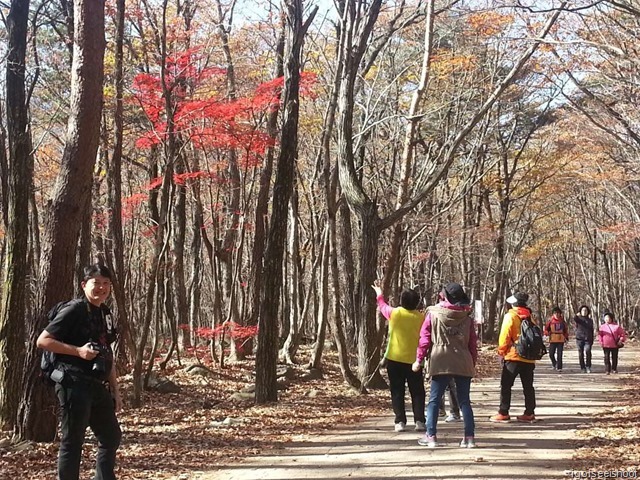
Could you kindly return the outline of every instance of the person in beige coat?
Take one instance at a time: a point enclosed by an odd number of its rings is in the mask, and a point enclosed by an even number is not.
[[[423,360],[428,359],[428,374],[431,378],[430,396],[427,408],[427,433],[417,442],[421,445],[433,448],[438,446],[437,437],[437,425],[439,405],[446,388],[452,378],[455,382],[459,404],[464,420],[464,435],[459,447],[470,448],[476,447],[474,433],[475,427],[473,411],[470,400],[470,388],[471,380],[474,375],[477,356],[477,337],[471,311],[470,300],[460,285],[452,282],[445,285],[439,295],[440,300],[438,304],[427,309],[427,314],[421,329],[420,339],[415,362],[412,368],[416,371],[422,367]]]

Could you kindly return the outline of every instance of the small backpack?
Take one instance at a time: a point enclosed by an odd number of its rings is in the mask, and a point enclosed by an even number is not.
[[[57,355],[53,352],[47,350],[43,350],[40,365],[42,377],[46,380],[49,380],[55,382],[55,378],[52,379],[52,374],[56,369]],[[77,300],[71,300],[69,301],[63,301],[59,302],[51,308],[47,314],[48,323],[50,323],[63,308],[73,303],[77,302]]]
[[[546,355],[547,351],[540,328],[534,323],[530,317],[525,317],[521,319],[521,325],[520,336],[518,340],[515,344],[516,351],[520,357],[530,360],[539,360]]]

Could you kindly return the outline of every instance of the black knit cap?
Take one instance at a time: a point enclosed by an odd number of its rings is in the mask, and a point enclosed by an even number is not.
[[[470,300],[469,298],[460,284],[453,282],[448,282],[443,288],[442,292],[449,303],[455,306],[466,306],[470,304]]]
[[[506,299],[507,303],[511,304],[515,306],[526,306],[529,299],[529,295],[523,292],[516,292],[511,296]]]

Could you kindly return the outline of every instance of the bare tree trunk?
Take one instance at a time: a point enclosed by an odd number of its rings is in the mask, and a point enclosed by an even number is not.
[[[124,257],[125,257],[122,223],[122,165],[123,131],[123,90],[124,86],[123,71],[123,52],[125,13],[125,0],[116,0],[117,7],[116,14],[117,20],[116,33],[115,72],[115,104],[114,121],[115,125],[113,154],[107,170],[107,196],[110,209],[107,237],[110,241],[109,246],[111,250],[112,263],[111,267],[115,275],[113,283],[113,292],[117,308],[116,312],[117,325],[120,336],[117,355],[119,368],[124,363],[129,363],[136,354],[134,341],[131,334],[129,319],[125,295],[125,288],[126,278]]]
[[[379,239],[381,233],[376,205],[370,205],[368,213],[362,216],[361,221],[362,232],[359,263],[360,267],[359,276],[359,286],[358,297],[360,302],[359,310],[363,316],[358,333],[358,351],[359,379],[364,385],[374,389],[386,389],[387,385],[379,371],[379,363],[381,352],[381,344],[379,338],[374,295],[371,286],[375,282],[377,264]]]
[[[320,253],[321,259],[321,264],[319,288],[319,293],[320,299],[316,324],[316,337],[309,364],[310,369],[322,370],[322,365],[321,360],[325,342],[326,329],[329,312],[329,266],[330,248],[329,244],[330,234],[329,229],[325,228],[322,244],[322,249]]]
[[[50,209],[46,221],[42,254],[42,270],[40,279],[43,289],[38,293],[36,315],[28,324],[25,378],[23,384],[23,395],[18,414],[18,438],[39,441],[49,441],[54,438],[57,422],[52,405],[52,400],[45,392],[45,387],[38,377],[39,364],[34,340],[45,326],[47,311],[57,302],[71,297],[73,290],[73,277],[77,242],[83,206],[87,204],[91,191],[92,173],[99,141],[103,82],[103,58],[105,46],[104,31],[104,4],[100,2],[90,2],[74,0],[74,41],[70,103],[70,115],[67,131],[67,139]]]
[[[12,0],[7,22],[9,42],[6,72],[6,97],[9,158],[3,169],[3,195],[6,200],[3,204],[6,250],[3,260],[0,314],[0,427],[7,429],[15,426],[20,398],[24,351],[26,280],[28,273],[29,202],[33,172],[25,88],[26,41],[29,9],[29,0]],[[0,155],[5,156],[4,145],[0,145],[4,149]]]
[[[273,163],[275,148],[268,148],[260,176],[254,221],[254,239],[251,257],[250,288],[249,297],[251,302],[248,325],[257,325],[259,315],[262,290],[263,268],[264,253],[266,241],[267,221],[270,188],[273,168]],[[282,15],[281,28],[276,47],[276,66],[274,74],[276,78],[284,76],[284,72],[285,16]],[[275,138],[279,108],[276,108],[269,113],[267,121],[267,131],[270,137]],[[249,340],[246,343],[246,351],[253,351],[253,342]]]
[[[423,43],[424,51],[419,84],[413,95],[407,116],[408,121],[404,139],[400,170],[400,181],[396,195],[395,209],[399,208],[408,200],[409,185],[415,153],[415,139],[419,126],[420,117],[419,112],[420,105],[428,84],[430,68],[430,61],[432,53],[434,15],[433,11],[435,0],[428,0],[426,8],[425,31]],[[397,222],[393,229],[391,244],[385,270],[382,288],[384,292],[389,292],[394,273],[399,263],[402,243],[405,233],[401,222]]]
[[[263,299],[260,311],[258,345],[256,356],[256,403],[261,404],[277,400],[276,370],[277,352],[279,298],[282,280],[282,267],[289,200],[293,189],[295,165],[297,159],[298,149],[299,94],[300,80],[300,60],[305,34],[317,11],[315,7],[304,25],[302,19],[303,6],[301,0],[286,0],[288,20],[291,30],[291,41],[285,77],[284,104],[284,118],[273,198],[271,222],[266,250],[264,271],[265,285]]]
[[[192,214],[193,233],[190,254],[192,260],[191,277],[188,283],[189,313],[189,331],[183,331],[183,335],[190,340],[183,340],[183,345],[188,343],[190,345],[196,340],[189,332],[194,332],[199,325],[201,289],[202,283],[202,262],[201,253],[203,241],[202,228],[203,230],[204,220],[200,186],[197,181],[193,186],[194,207]],[[200,170],[199,156],[194,159],[194,170]]]
[[[351,222],[351,214],[348,205],[342,201],[338,209],[339,221],[339,246],[333,247],[338,249],[339,254],[342,266],[342,271],[344,278],[343,286],[344,290],[344,307],[347,314],[346,337],[350,340],[349,344],[350,348],[355,348],[357,343],[357,334],[359,327],[357,301],[355,286],[355,280],[356,272],[355,261],[353,257],[353,232]]]
[[[0,207],[2,211],[2,223],[6,230],[6,228],[9,223],[8,215],[9,209],[9,198],[9,188],[8,184],[9,180],[9,161],[7,157],[8,150],[7,147],[7,133],[3,121],[3,116],[0,114]],[[3,251],[0,251],[0,262],[4,262]],[[0,103],[0,109],[4,109],[2,103]],[[8,91],[5,95],[8,96]]]
[[[336,345],[341,371],[346,382],[360,392],[366,392],[363,384],[353,372],[350,365],[349,358],[349,349],[345,337],[341,312],[341,291],[339,279],[338,256],[336,251],[337,247],[335,214],[328,224],[330,239],[329,245],[331,282],[333,294],[332,311],[329,317]],[[326,293],[328,296],[328,288]]]
[[[171,259],[172,267],[171,271],[172,279],[172,292],[171,296],[175,302],[175,322],[171,327],[172,337],[172,341],[175,340],[177,348],[177,329],[179,325],[187,325],[189,322],[189,307],[187,299],[186,277],[184,261],[186,229],[186,186],[179,184],[173,186],[175,193],[173,197],[174,202],[173,209],[173,217],[175,220],[172,227],[172,246]],[[184,160],[180,155],[176,163],[176,173],[180,174],[185,172]],[[169,360],[170,356],[168,353],[165,360]]]
[[[133,384],[132,407],[138,407],[142,405],[142,393],[144,381],[143,372],[143,366],[145,349],[155,312],[156,298],[158,290],[158,283],[161,276],[162,260],[169,241],[166,226],[170,200],[169,191],[173,176],[173,171],[171,167],[167,166],[164,173],[160,194],[160,208],[158,212],[154,212],[155,206],[151,204],[152,218],[156,218],[157,227],[154,238],[154,251],[145,282],[147,287],[144,303],[144,318],[142,327],[139,337],[139,343],[136,347],[136,355],[133,367]],[[154,201],[150,197],[150,202]]]
[[[299,345],[300,314],[299,295],[300,278],[299,265],[299,233],[298,202],[296,189],[294,186],[294,191],[290,203],[289,215],[290,219],[289,238],[288,246],[289,270],[288,280],[289,312],[289,331],[287,337],[281,350],[282,356],[287,364],[295,363],[294,359]]]
[[[222,269],[222,283],[224,290],[224,298],[228,299],[226,320],[236,323],[240,323],[237,296],[238,284],[233,281],[236,276],[237,267],[234,263],[234,252],[238,237],[238,225],[240,221],[240,209],[241,177],[238,162],[238,156],[236,150],[230,150],[227,156],[227,172],[230,188],[227,211],[230,217],[226,224],[226,229],[221,247],[216,253],[220,261]],[[237,98],[237,89],[234,64],[229,43],[229,36],[235,3],[231,3],[228,15],[223,11],[221,1],[217,0],[216,5],[218,15],[217,22],[218,29],[226,64],[227,98],[232,101]],[[240,358],[241,354],[231,336],[230,341],[232,343],[230,355],[232,359]]]

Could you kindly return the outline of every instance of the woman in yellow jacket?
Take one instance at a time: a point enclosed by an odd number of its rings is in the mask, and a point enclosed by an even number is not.
[[[516,377],[520,376],[525,399],[525,410],[523,415],[517,416],[517,420],[521,422],[535,422],[535,409],[536,405],[535,392],[533,385],[534,378],[535,360],[526,359],[517,354],[515,345],[520,336],[522,319],[531,317],[531,310],[527,307],[528,295],[521,291],[511,296],[506,300],[512,307],[504,316],[499,339],[498,354],[504,359],[501,378],[500,408],[497,415],[490,417],[490,421],[506,423],[511,420],[509,413],[511,402],[511,393]]]
[[[380,287],[373,285],[379,310],[388,321],[389,327],[389,339],[385,357],[387,361],[387,370],[393,410],[395,417],[395,432],[402,432],[406,430],[407,419],[405,411],[405,383],[409,387],[415,426],[415,431],[425,431],[426,427],[425,408],[425,391],[423,375],[421,371],[416,372],[412,371],[412,364],[415,362],[421,327],[425,317],[418,309],[420,298],[419,294],[413,289],[406,289],[402,291],[400,298],[400,307],[393,308],[386,303]]]

